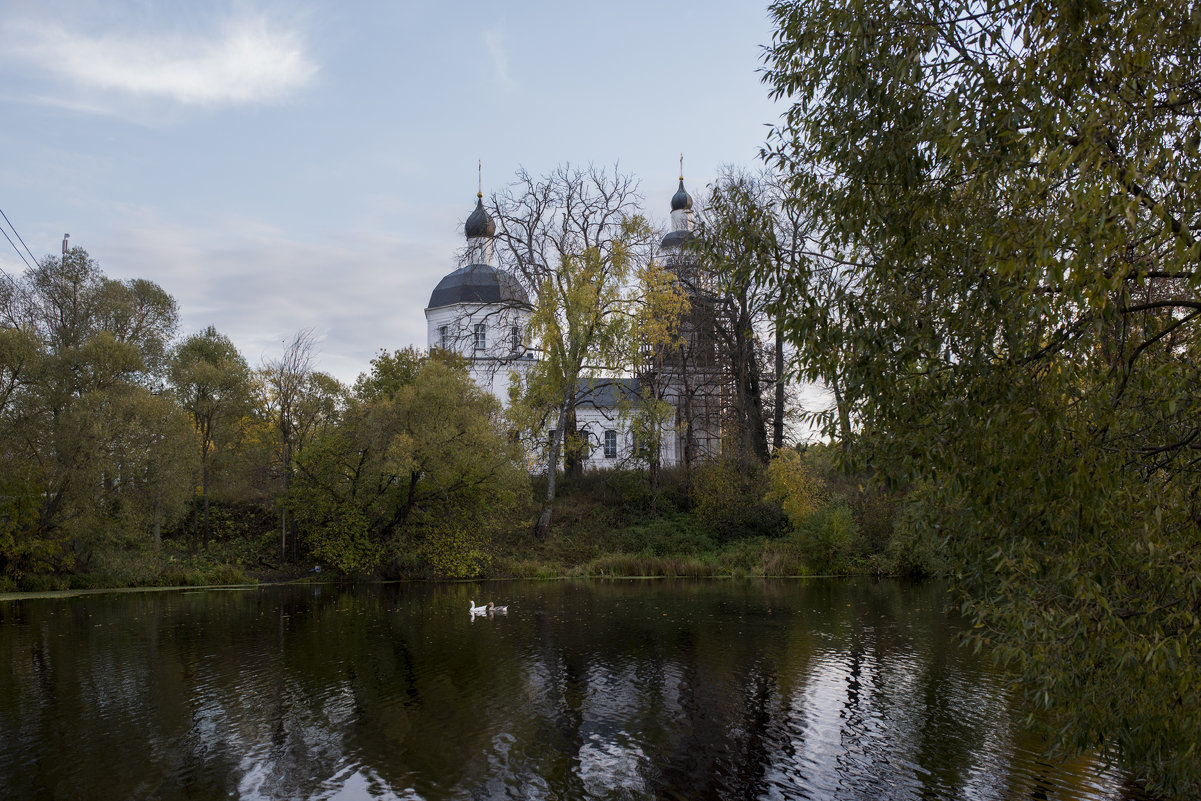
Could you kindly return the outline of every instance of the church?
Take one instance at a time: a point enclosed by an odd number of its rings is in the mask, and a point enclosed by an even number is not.
[[[507,407],[512,379],[533,367],[538,361],[537,343],[526,342],[525,333],[532,307],[528,293],[515,276],[497,266],[494,242],[497,226],[484,207],[482,191],[463,229],[467,244],[463,266],[444,276],[432,291],[426,310],[428,348],[452,351],[466,357],[472,379]],[[674,420],[661,431],[660,466],[669,467],[718,455],[720,447],[719,382],[716,378],[713,340],[701,323],[713,306],[698,288],[695,263],[685,245],[693,237],[692,202],[681,176],[678,191],[671,197],[671,229],[660,241],[658,259],[676,273],[688,293],[691,310],[681,325],[682,345],[664,360],[658,376],[661,396],[675,408]],[[581,379],[577,393],[576,422],[581,440],[585,443],[584,468],[645,467],[646,460],[631,429],[629,415],[643,395],[644,383],[634,376]]]

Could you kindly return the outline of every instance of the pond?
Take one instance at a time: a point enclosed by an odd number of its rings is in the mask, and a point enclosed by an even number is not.
[[[989,662],[954,644],[962,623],[944,610],[945,595],[938,585],[836,580],[664,580],[288,586],[220,590],[119,593],[0,601],[0,797],[18,799],[366,799],[1104,799],[1132,801],[1143,797],[1095,758],[1048,762],[1023,724],[1026,714]],[[490,600],[510,605],[507,615],[471,616],[467,608]]]

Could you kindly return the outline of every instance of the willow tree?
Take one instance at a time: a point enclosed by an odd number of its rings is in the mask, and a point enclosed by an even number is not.
[[[369,373],[361,376],[337,425],[319,433],[297,457],[295,481],[289,497],[311,554],[342,572],[395,571],[401,562],[417,563],[441,576],[477,575],[486,562],[490,534],[507,521],[529,484],[521,463],[520,446],[506,435],[498,401],[473,383],[462,359],[438,350],[431,356],[407,350],[378,354]]]
[[[162,379],[163,358],[177,321],[176,303],[159,285],[140,279],[120,281],[108,278],[83,249],[75,248],[58,257],[45,258],[31,271],[0,286],[0,572],[17,578],[32,573],[88,567],[87,560],[123,537],[149,540],[179,504],[166,485],[187,482],[180,474],[187,466],[174,457],[188,433],[164,399],[154,397]]]
[[[203,541],[206,546],[210,537],[209,506],[210,471],[213,459],[237,441],[237,424],[250,409],[252,384],[249,367],[231,340],[211,326],[187,338],[175,348],[169,361],[170,379],[180,403],[191,417],[196,434],[200,460],[200,482]]]
[[[880,472],[913,488],[913,516],[948,541],[958,560],[961,598],[976,623],[976,641],[1019,667],[1031,696],[1051,711],[1057,746],[1114,754],[1164,790],[1195,795],[1201,787],[1201,717],[1192,713],[1201,691],[1201,450],[1201,87],[1201,15],[1193,5],[1162,1],[1079,4],[814,0],[771,5],[778,30],[767,52],[765,77],[775,97],[791,104],[768,149],[820,229],[820,256],[779,279],[785,324],[812,378],[838,374],[861,438],[859,453]],[[812,271],[836,264],[847,279],[813,293]]]

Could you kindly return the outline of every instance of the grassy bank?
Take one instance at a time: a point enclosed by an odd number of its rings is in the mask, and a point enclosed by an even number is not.
[[[409,578],[702,577],[723,576],[912,575],[939,572],[938,549],[905,526],[896,497],[868,489],[865,479],[840,473],[825,450],[819,447],[796,453],[769,469],[726,461],[707,464],[688,476],[681,470],[664,472],[654,492],[644,471],[602,471],[562,480],[549,536],[536,539],[531,525],[541,491],[536,478],[525,504],[512,519],[500,520],[487,532],[471,532],[452,546],[470,551],[443,562],[424,557],[430,543],[393,543],[388,560],[374,573],[345,578]],[[114,542],[84,555],[73,572],[27,576],[0,586],[0,592],[151,586],[198,586],[286,580],[332,572],[305,551],[302,532],[300,551],[284,560],[279,551],[278,511],[269,504],[217,502],[210,509],[210,536],[204,537],[192,518],[154,545]]]

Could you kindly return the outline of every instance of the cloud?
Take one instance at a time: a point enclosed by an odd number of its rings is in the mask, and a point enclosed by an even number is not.
[[[452,268],[450,253],[406,238],[376,234],[352,234],[336,242],[317,243],[300,241],[266,223],[244,220],[223,230],[220,244],[214,244],[211,231],[176,225],[152,224],[143,219],[140,225],[122,230],[113,240],[96,243],[102,269],[112,278],[147,278],[158,283],[179,302],[182,337],[211,324],[232,338],[251,365],[280,354],[284,341],[303,328],[313,328],[319,338],[317,367],[348,383],[368,368],[370,360],[379,350],[426,344],[426,324],[423,308],[437,280]]]
[[[507,54],[504,48],[504,40],[505,36],[503,26],[483,31],[483,40],[491,61],[493,72],[493,77],[503,90],[513,90],[517,85],[515,80],[510,73]]]
[[[307,54],[299,31],[283,29],[259,14],[226,19],[214,36],[95,33],[73,30],[44,22],[20,26],[20,35],[9,35],[11,55],[82,88],[95,89],[154,99],[167,99],[182,104],[207,106],[272,102],[309,86],[319,70]]]

